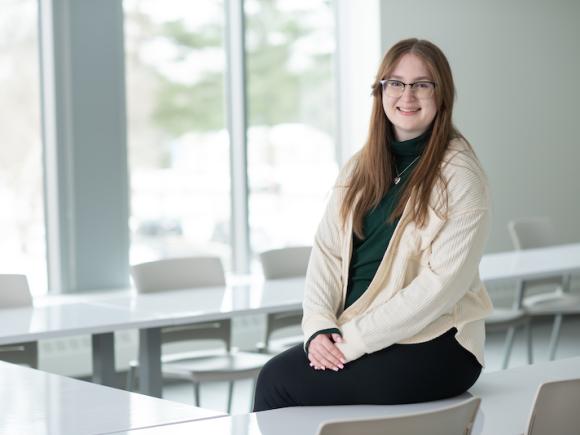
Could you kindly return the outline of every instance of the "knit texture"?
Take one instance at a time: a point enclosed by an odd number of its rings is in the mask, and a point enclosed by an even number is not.
[[[357,158],[357,154],[347,163],[339,175],[316,235],[307,273],[303,307],[304,315],[302,324],[305,337],[310,337],[316,332],[324,329],[339,328],[345,341],[336,344],[349,361],[397,343],[403,344],[424,342],[433,339],[453,327],[457,328],[456,338],[461,345],[476,356],[480,364],[484,364],[483,352],[485,335],[484,318],[492,312],[492,305],[486,290],[479,277],[478,267],[490,229],[490,196],[486,177],[477,159],[463,139],[455,139],[449,145],[441,167],[442,174],[447,183],[448,208],[445,214],[441,208],[443,191],[436,187],[430,198],[426,227],[419,229],[410,218],[410,201],[406,206],[376,273],[364,294],[344,310],[352,246],[352,216],[342,226],[339,214],[349,176]]]

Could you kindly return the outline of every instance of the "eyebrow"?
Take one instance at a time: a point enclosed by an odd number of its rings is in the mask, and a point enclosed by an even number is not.
[[[425,76],[421,76],[412,80],[412,82],[423,81],[429,81],[433,80],[429,77]],[[399,76],[390,76],[389,80],[390,79],[392,79],[402,81],[403,79],[403,77]]]

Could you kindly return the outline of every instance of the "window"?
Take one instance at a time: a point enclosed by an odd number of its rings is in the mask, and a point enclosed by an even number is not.
[[[38,51],[37,2],[33,0],[9,0],[0,3],[0,96],[0,202],[2,209],[0,216],[0,273],[22,273],[27,275],[33,294],[46,293],[47,283],[44,216],[42,151],[40,127],[40,101]]]
[[[248,142],[249,215],[251,247],[254,253],[286,245],[311,244],[329,192],[337,173],[335,153],[336,108],[335,93],[336,82],[334,72],[335,41],[334,12],[332,2],[324,0],[297,1],[293,0],[245,0],[246,30],[248,117],[249,121]]]
[[[179,1],[125,0],[125,41],[128,105],[128,128],[131,181],[131,263],[166,257],[201,254],[221,255],[228,270],[231,261],[230,206],[230,145],[226,128],[224,84],[225,77],[224,4],[222,0],[204,0],[189,4]],[[335,24],[333,2],[326,0],[301,1],[283,0],[245,0],[244,4],[246,39],[246,72],[249,202],[250,243],[253,253],[284,245],[310,244],[337,171],[335,137],[336,124],[335,77]]]
[[[200,254],[220,255],[227,267],[230,261],[230,209],[229,140],[225,125],[224,94],[224,6],[222,0],[198,0],[194,2],[145,0],[125,0],[125,38],[131,202],[131,263],[160,258]]]

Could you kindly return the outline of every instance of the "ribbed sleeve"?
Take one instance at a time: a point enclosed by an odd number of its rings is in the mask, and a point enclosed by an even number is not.
[[[337,317],[342,304],[342,290],[343,286],[342,273],[343,260],[342,243],[339,212],[344,194],[344,187],[349,173],[355,161],[356,155],[345,166],[337,178],[336,182],[326,208],[325,212],[316,232],[306,276],[303,306],[303,317],[302,326],[304,337],[310,337],[318,331],[333,328],[338,329]]]

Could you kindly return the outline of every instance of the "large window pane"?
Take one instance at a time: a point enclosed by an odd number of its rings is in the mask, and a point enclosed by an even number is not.
[[[316,227],[322,213],[326,198],[337,172],[334,135],[336,111],[334,65],[335,42],[334,21],[332,2],[323,0],[245,0],[249,119],[248,142],[248,170],[250,193],[249,205],[252,251],[257,252],[286,245],[311,244]]]
[[[199,0],[188,2],[177,0],[124,0],[128,104],[128,124],[131,183],[131,231],[132,236],[131,263],[166,257],[200,254],[219,254],[228,266],[230,260],[229,232],[230,214],[229,139],[225,128],[224,101],[224,8],[222,0]]]
[[[43,193],[42,149],[41,145],[38,49],[38,11],[37,2],[33,0],[1,0],[0,5],[0,202],[0,273],[23,273],[27,275],[33,294],[45,294],[47,285]]]

